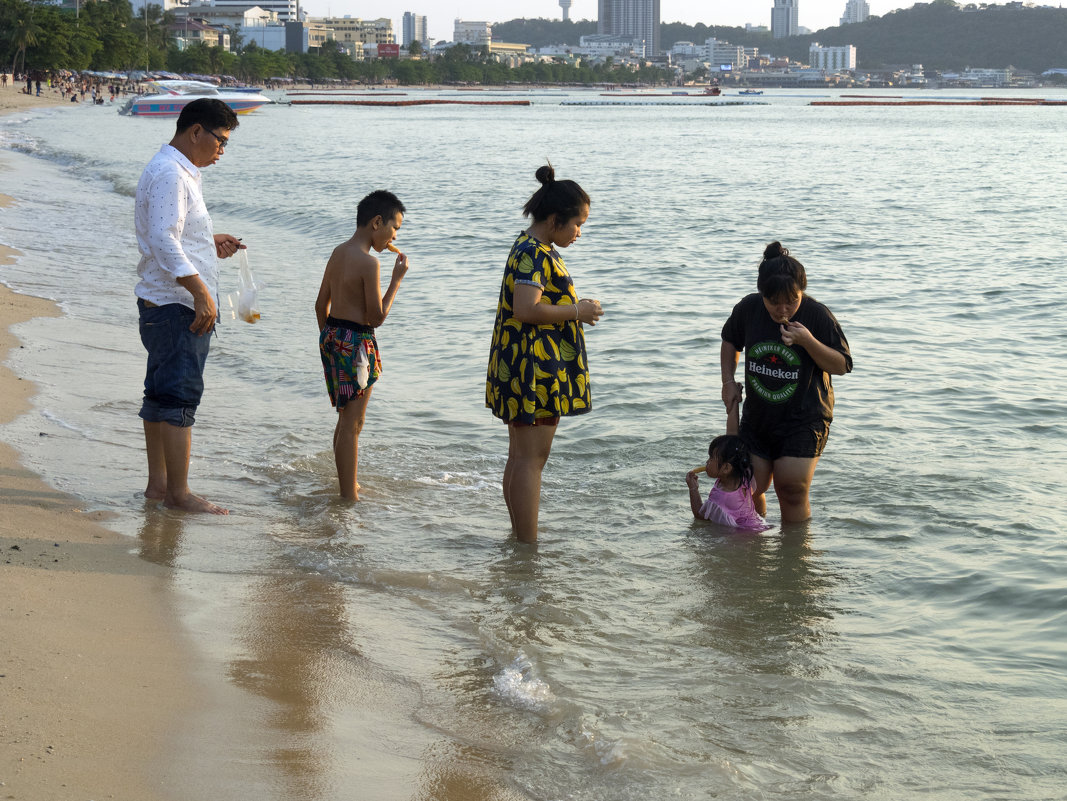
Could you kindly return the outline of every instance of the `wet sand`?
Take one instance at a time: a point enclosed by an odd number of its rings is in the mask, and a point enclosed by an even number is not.
[[[178,625],[166,603],[168,572],[130,554],[128,540],[102,527],[98,515],[81,511],[75,499],[53,489],[21,465],[16,451],[0,442],[0,594],[3,610],[0,620],[0,779],[5,799],[123,798],[164,799],[146,769],[157,761],[167,745],[169,720],[196,698]],[[9,326],[33,317],[58,315],[51,302],[19,295],[0,285],[0,359],[20,345]],[[0,425],[29,410],[34,387],[4,367],[0,369]],[[0,266],[14,254],[0,245]]]
[[[156,768],[166,761],[178,715],[196,709],[202,695],[192,678],[194,671],[185,640],[168,598],[171,572],[131,554],[130,540],[103,527],[100,514],[82,511],[76,499],[54,489],[21,464],[15,449],[0,441],[0,696],[0,797],[38,801],[73,798],[171,800],[163,785],[167,771]],[[22,345],[10,327],[31,318],[59,316],[60,312],[53,302],[19,294],[0,284],[0,426],[29,411],[35,387],[6,367],[7,352]],[[0,114],[61,103],[60,95],[44,89],[41,97],[25,95],[10,85],[0,89]],[[0,274],[19,254],[0,244]],[[3,229],[3,210],[18,201],[0,193],[0,235]]]
[[[4,441],[0,444],[0,798],[40,801],[111,798],[144,801],[371,798],[381,801],[417,798],[427,801],[502,801],[522,798],[502,781],[502,767],[418,723],[419,696],[382,681],[381,670],[343,645],[349,636],[334,585],[312,580],[279,586],[265,579],[240,589],[231,577],[187,576],[172,563],[182,540],[183,516],[146,501],[144,525],[135,539],[109,530],[101,513],[82,510],[77,499],[54,489],[21,464],[18,453]],[[26,320],[62,314],[53,302],[19,294],[0,284],[0,427],[31,410],[35,386],[6,368],[7,353],[24,345],[10,328]],[[10,87],[0,91],[0,113],[38,106],[47,100],[19,94]],[[231,617],[244,642],[230,640],[218,616]],[[19,200],[0,193],[0,242],[4,231],[4,211]],[[0,273],[19,254],[0,244]],[[320,642],[323,627],[335,629],[328,650]],[[199,591],[216,600],[206,607],[193,597]]]

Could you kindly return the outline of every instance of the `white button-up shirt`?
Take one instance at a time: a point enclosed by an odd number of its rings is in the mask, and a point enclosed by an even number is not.
[[[201,172],[178,150],[166,143],[145,168],[140,178],[135,195],[135,231],[141,257],[138,267],[139,282],[135,288],[137,297],[158,305],[178,303],[194,309],[193,296],[175,279],[198,274],[218,303],[218,265],[211,221],[202,194]]]

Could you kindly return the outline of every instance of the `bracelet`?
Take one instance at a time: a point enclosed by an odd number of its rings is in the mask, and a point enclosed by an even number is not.
[[[576,319],[575,317],[576,322],[580,321],[580,316],[578,303],[575,304],[576,314]]]

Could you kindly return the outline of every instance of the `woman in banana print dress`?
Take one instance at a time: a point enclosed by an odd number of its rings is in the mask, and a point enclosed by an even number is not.
[[[587,413],[591,408],[589,380],[582,323],[594,326],[603,313],[598,301],[578,298],[561,256],[555,248],[566,248],[578,240],[589,213],[589,197],[575,181],[556,181],[551,164],[538,168],[536,176],[542,187],[527,201],[522,213],[534,221],[515,241],[505,267],[487,371],[486,406],[509,427],[509,448],[502,486],[513,529],[519,541],[536,543],[542,470],[547,461],[559,417]]]

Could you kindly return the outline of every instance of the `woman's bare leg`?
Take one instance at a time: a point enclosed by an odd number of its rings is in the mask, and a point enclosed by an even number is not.
[[[510,498],[509,508],[516,537],[523,542],[532,543],[537,541],[539,507],[542,471],[550,453],[556,427],[548,425],[528,426],[509,425],[510,448],[508,464],[505,469],[504,491],[506,504]]]

